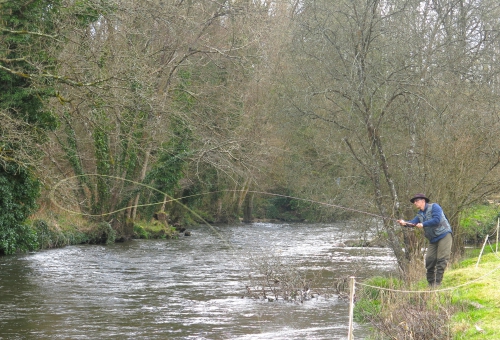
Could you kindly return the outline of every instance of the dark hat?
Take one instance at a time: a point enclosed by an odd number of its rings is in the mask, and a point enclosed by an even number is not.
[[[419,193],[417,194],[415,194],[410,200],[411,203],[415,203],[413,202],[417,199],[424,199],[428,204],[429,200],[425,195],[426,194]]]

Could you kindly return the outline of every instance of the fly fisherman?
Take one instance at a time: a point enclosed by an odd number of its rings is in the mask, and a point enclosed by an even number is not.
[[[425,259],[425,264],[427,272],[427,280],[430,286],[437,286],[441,284],[444,272],[450,259],[452,244],[452,230],[450,224],[445,215],[441,207],[436,203],[429,203],[429,199],[423,194],[420,193],[415,195],[409,200],[419,209],[416,216],[411,221],[398,220],[399,225],[412,227],[423,228],[425,236],[429,241],[429,245],[427,251]]]

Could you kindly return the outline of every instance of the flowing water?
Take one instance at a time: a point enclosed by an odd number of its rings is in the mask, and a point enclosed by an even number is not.
[[[348,304],[336,296],[320,296],[301,303],[279,301],[275,302],[244,297],[246,285],[251,283],[249,275],[255,275],[255,262],[268,258],[276,259],[319,277],[318,288],[331,287],[335,279],[343,275],[369,276],[394,272],[395,262],[390,250],[383,248],[355,248],[339,247],[336,243],[352,238],[359,233],[352,224],[280,224],[256,223],[213,228],[202,226],[190,229],[192,236],[171,240],[138,240],[106,246],[98,245],[81,245],[26,254],[0,257],[0,339],[346,339],[348,330]],[[364,339],[367,335],[367,327],[355,324],[354,339]]]

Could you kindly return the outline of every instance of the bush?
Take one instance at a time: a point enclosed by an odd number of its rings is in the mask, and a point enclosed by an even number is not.
[[[32,222],[32,228],[35,232],[37,237],[38,249],[46,249],[62,247],[70,245],[86,243],[96,243],[96,234],[99,233],[92,229],[83,229],[83,227],[78,227],[74,225],[67,225],[62,228],[55,223],[52,224],[42,219],[37,219]]]
[[[364,282],[367,286],[362,286],[357,295],[359,297],[355,305],[354,314],[357,321],[365,322],[370,320],[374,315],[378,315],[381,310],[381,295],[383,290],[373,287],[378,287],[386,289],[396,289],[402,286],[402,282],[400,280],[393,278],[380,277],[373,277]]]
[[[0,229],[0,253],[7,254],[12,254],[18,251],[24,252],[38,249],[37,234],[27,223],[23,223],[16,226],[8,228],[4,228]]]
[[[110,244],[115,242],[116,237],[116,233],[109,223],[105,222],[100,222],[95,228],[95,229],[91,231],[90,236],[88,243],[95,244]]]
[[[356,320],[371,323],[376,339],[413,339],[417,340],[436,339],[450,339],[450,330],[446,326],[450,319],[455,307],[452,303],[450,291],[437,293],[431,290],[425,290],[412,291],[411,287],[405,287],[400,280],[375,277],[365,283],[373,287],[361,286],[356,295],[358,299],[355,306]],[[375,287],[386,288],[379,289]]]
[[[174,227],[166,226],[162,223],[157,221],[151,223],[145,222],[140,223],[142,224],[134,224],[134,238],[145,239],[160,239],[173,238],[178,234]]]
[[[134,225],[133,229],[134,231],[134,238],[143,239],[149,239],[149,234],[142,226],[135,224]]]
[[[43,249],[47,248],[51,248],[52,240],[52,233],[46,221],[42,220],[35,220],[32,225],[37,235],[38,244],[39,248]]]
[[[326,296],[323,291],[317,287],[320,280],[319,274],[308,273],[298,268],[293,264],[284,262],[282,257],[263,255],[265,256],[249,259],[253,262],[249,263],[253,272],[249,275],[250,281],[246,286],[245,296],[252,298],[266,300],[270,302],[275,302],[279,301],[286,302],[298,302],[302,303],[320,295]]]

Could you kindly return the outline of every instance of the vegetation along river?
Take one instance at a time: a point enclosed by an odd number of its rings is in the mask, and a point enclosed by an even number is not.
[[[328,294],[336,279],[344,275],[368,276],[393,272],[396,264],[388,248],[354,248],[340,247],[337,243],[353,238],[360,232],[350,223],[326,224],[282,224],[254,223],[213,228],[201,226],[190,229],[193,236],[170,240],[137,240],[105,246],[81,245],[26,254],[0,257],[0,339],[346,339],[348,329],[348,304],[337,296]],[[317,290],[319,294],[304,302],[270,301],[261,296],[248,294],[247,286],[254,288],[265,275],[258,268],[277,269],[306,274],[315,278],[311,291]],[[357,340],[367,336],[366,326],[355,325],[354,334]]]

